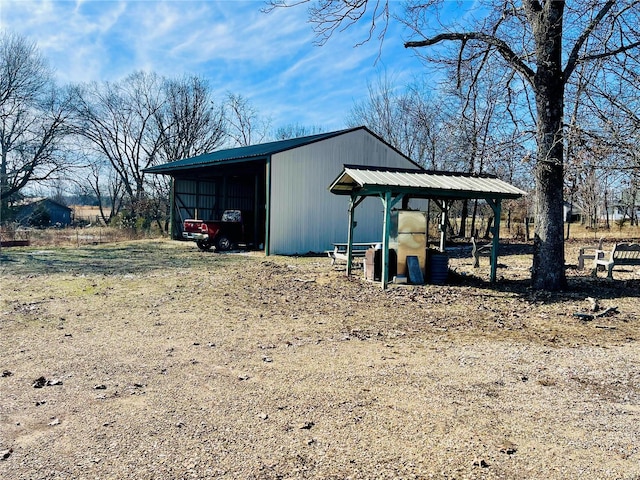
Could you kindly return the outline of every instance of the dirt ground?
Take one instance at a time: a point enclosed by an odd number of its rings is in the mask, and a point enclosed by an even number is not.
[[[427,479],[640,479],[640,328],[639,324],[640,268],[616,268],[613,282],[576,269],[578,244],[567,245],[569,289],[560,293],[534,292],[528,288],[530,257],[527,246],[507,244],[500,259],[499,284],[490,286],[487,258],[474,270],[468,249],[458,249],[450,262],[449,285],[392,286],[386,291],[362,278],[362,269],[347,279],[343,265],[331,266],[328,257],[266,257],[260,253],[200,253],[192,243],[149,240],[79,248],[3,248],[0,259],[0,479]],[[573,314],[591,310],[590,296],[597,299],[601,310],[618,307],[609,314],[586,321]]]

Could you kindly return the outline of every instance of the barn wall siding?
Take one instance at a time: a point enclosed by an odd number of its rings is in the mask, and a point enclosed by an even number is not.
[[[215,220],[217,201],[216,197],[217,193],[216,183],[212,181],[197,181],[180,179],[176,179],[174,187],[176,198],[177,227],[182,231],[182,222],[188,218],[195,218],[197,212],[197,218],[207,220]]]
[[[408,168],[417,168],[414,164],[365,130],[357,130],[333,138],[273,155],[272,160],[270,247],[270,254],[302,254],[310,252],[321,252],[332,247],[332,242],[343,242],[347,241],[349,197],[333,195],[328,191],[328,187],[341,171],[345,164]],[[361,242],[382,239],[383,203],[375,197],[364,201],[355,211],[357,226],[354,231],[354,241]]]

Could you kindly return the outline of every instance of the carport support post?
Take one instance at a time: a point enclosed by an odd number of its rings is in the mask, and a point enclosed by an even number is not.
[[[360,197],[358,200],[357,195],[351,195],[350,198],[348,213],[348,219],[349,225],[348,229],[347,246],[347,276],[351,275],[352,266],[353,238],[353,231],[355,226],[354,215],[354,209],[367,197]]]
[[[399,194],[396,198],[392,200],[391,193],[390,191],[386,191],[381,199],[383,203],[384,209],[383,232],[382,270],[381,272],[382,288],[386,289],[388,283],[389,261],[389,247],[390,237],[391,215],[391,210],[395,204],[401,200],[404,196],[404,194]]]
[[[496,283],[497,273],[498,253],[500,228],[501,206],[501,199],[487,199],[487,202],[491,207],[494,213],[494,222],[491,255],[491,262],[490,283]]]
[[[347,241],[347,276],[351,276],[352,266],[352,251],[354,223],[355,196],[351,194],[349,203],[348,218],[349,223]]]

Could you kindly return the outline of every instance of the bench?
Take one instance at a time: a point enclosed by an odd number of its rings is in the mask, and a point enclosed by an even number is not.
[[[325,251],[325,252],[332,260],[331,264],[334,265],[338,259],[346,262],[348,260],[347,255],[347,243],[334,243],[334,249]],[[380,244],[380,242],[364,242],[362,243],[352,243],[352,258],[364,258],[368,249]]]
[[[474,260],[473,268],[479,268],[480,264],[479,265],[479,260],[480,256],[484,256],[491,257],[492,245],[491,243],[486,244],[482,245],[478,245],[475,240],[475,237],[471,237],[472,247],[472,257]]]
[[[640,244],[636,243],[616,243],[607,258],[606,252],[602,250],[596,250],[593,265],[592,275],[597,277],[598,266],[604,266],[607,270],[607,278],[613,279],[612,273],[614,266],[621,265],[625,265],[640,266]]]
[[[597,246],[591,246],[581,247],[579,251],[578,264],[578,269],[583,270],[585,265],[585,261],[594,262],[596,255],[596,251],[603,251],[603,238],[600,238]]]

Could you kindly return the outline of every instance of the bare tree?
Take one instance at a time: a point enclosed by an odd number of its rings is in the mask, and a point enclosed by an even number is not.
[[[248,99],[238,94],[229,93],[227,97],[226,106],[226,119],[228,128],[227,133],[234,146],[246,146],[262,142],[267,137],[270,124],[270,121],[262,118],[256,108],[252,105]]]
[[[180,79],[167,79],[163,81],[162,94],[164,98],[163,106],[156,113],[157,131],[161,137],[158,157],[160,162],[169,162],[191,157],[213,151],[221,147],[226,140],[226,123],[224,105],[215,103],[212,91],[207,81],[199,76],[187,76]],[[171,178],[161,175],[152,175],[151,193],[146,204],[148,213],[163,231],[168,231],[171,205],[170,198]]]
[[[599,167],[602,172],[618,172],[619,205],[627,211],[632,225],[637,224],[637,193],[640,186],[640,151],[638,147],[640,141],[640,59],[634,57],[621,61],[615,59],[606,63],[596,85],[595,92],[591,92],[589,106],[599,121],[598,130],[590,134],[597,139],[604,154],[598,158]]]
[[[429,96],[425,85],[416,82],[405,89],[400,89],[385,75],[368,85],[368,99],[354,104],[347,119],[347,124],[352,127],[364,125],[420,165],[433,169],[443,168],[442,141],[441,133],[444,122],[441,113]]]
[[[466,69],[458,64],[456,74],[449,78],[455,79],[455,86],[449,95],[455,99],[454,104],[456,108],[450,112],[450,120],[455,134],[451,138],[449,147],[453,156],[457,157],[457,170],[472,174],[481,174],[486,173],[488,160],[491,158],[495,145],[498,141],[493,134],[499,132],[495,125],[498,114],[498,103],[495,93],[495,87],[489,77],[482,81],[478,79],[475,70],[480,68],[485,61],[480,61],[480,66],[471,61],[466,63]],[[467,234],[466,229],[467,219],[471,215],[470,236],[476,236],[476,216],[478,212],[478,200],[472,202],[471,212],[469,212],[469,201],[463,199],[460,211],[461,220],[458,234],[464,238]]]
[[[165,100],[162,107],[156,111],[156,119],[158,131],[162,137],[159,155],[164,163],[191,157],[216,150],[224,143],[226,135],[226,125],[223,105],[217,105],[213,97],[211,89],[207,81],[199,76],[191,76],[180,79],[165,79],[161,90]]]
[[[297,124],[290,124],[277,128],[273,136],[275,140],[284,140],[294,138],[307,136],[319,134],[324,132],[326,130],[320,126],[306,126],[302,125],[295,123]]]
[[[638,0],[614,1],[593,0],[576,4],[562,0],[492,1],[485,1],[469,15],[440,16],[440,9],[446,7],[446,0],[429,0],[408,3],[404,21],[420,39],[405,42],[407,48],[430,48],[436,58],[442,52],[448,59],[457,58],[462,62],[465,57],[488,53],[501,60],[515,72],[531,92],[535,100],[536,130],[535,180],[536,184],[534,253],[531,284],[537,289],[559,290],[565,286],[563,213],[564,135],[563,126],[565,89],[575,70],[582,63],[614,57],[632,56],[640,47],[637,29],[639,23]],[[388,19],[389,0],[321,0],[311,2],[311,21],[321,26],[319,33],[326,38],[336,31],[364,18],[370,21],[383,20]],[[458,46],[453,51],[437,47],[449,44]],[[367,8],[375,10],[372,15],[366,16]],[[445,25],[437,22],[449,18]]]
[[[74,129],[78,137],[84,139],[82,149],[91,169],[90,186],[105,208],[101,215],[107,223],[126,208],[132,221],[142,215],[146,226],[153,219],[162,225],[163,217],[168,216],[170,180],[160,176],[146,176],[145,169],[156,164],[199,155],[219,148],[226,139],[226,126],[223,105],[217,105],[207,82],[198,76],[190,76],[179,79],[167,79],[152,73],[136,72],[119,81],[79,85],[74,88]]]
[[[115,170],[106,165],[102,161],[94,162],[89,165],[89,173],[87,183],[98,202],[100,217],[103,223],[107,225],[111,224],[112,220],[117,217],[124,205],[124,196],[125,190],[122,178],[117,175]]]
[[[640,169],[637,145],[640,138],[640,118],[637,113],[640,108],[640,64],[636,57],[606,57],[579,66],[574,73],[574,80],[568,84],[565,102],[571,112],[566,125],[566,176],[565,187],[569,196],[573,195],[582,203],[588,227],[596,230],[603,221],[605,228],[610,228],[611,212],[613,207],[628,211],[628,216],[623,216],[623,222],[628,219],[635,223],[632,205],[625,205],[623,199],[632,200]],[[570,231],[567,224],[567,238]]]
[[[9,199],[29,185],[57,178],[67,166],[64,151],[62,147],[66,132],[66,122],[69,111],[66,94],[55,86],[50,69],[39,53],[35,44],[15,34],[4,33],[0,37],[0,219],[6,213]]]
[[[87,140],[95,155],[109,162],[120,180],[133,216],[136,216],[139,203],[144,199],[147,187],[145,169],[157,163],[165,133],[161,132],[155,118],[164,105],[161,79],[153,74],[137,72],[116,83],[110,83],[81,85],[76,87],[75,110],[75,132]]]

